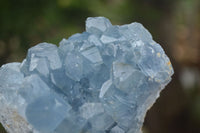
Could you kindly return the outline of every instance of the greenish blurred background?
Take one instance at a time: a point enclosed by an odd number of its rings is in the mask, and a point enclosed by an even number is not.
[[[75,33],[84,31],[85,19],[90,16],[104,16],[110,19],[112,23],[120,25],[137,21],[141,23],[152,33],[154,40],[161,44],[171,59],[175,72],[172,82],[168,85],[152,108],[148,111],[143,128],[144,133],[200,133],[200,0],[0,0],[0,66],[3,64],[16,61],[21,62],[26,55],[27,49],[41,42],[47,42],[57,44],[62,38],[66,38]],[[5,132],[2,126],[0,126],[0,133],[4,133]]]

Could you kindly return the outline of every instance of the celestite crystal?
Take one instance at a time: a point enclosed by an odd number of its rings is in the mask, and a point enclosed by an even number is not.
[[[30,132],[39,133],[140,133],[146,112],[152,105],[158,97],[161,90],[170,82],[173,71],[170,61],[159,44],[153,41],[151,34],[139,23],[133,23],[120,26],[111,24],[109,20],[103,17],[97,17],[93,18],[88,18],[86,22],[86,32],[79,33],[61,41],[59,47],[53,44],[45,43],[41,43],[29,49],[26,59],[21,63],[11,63],[4,65],[0,68],[0,120],[9,133],[26,133]]]

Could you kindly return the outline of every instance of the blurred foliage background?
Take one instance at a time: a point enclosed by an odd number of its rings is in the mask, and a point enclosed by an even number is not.
[[[130,23],[136,21],[141,23],[152,33],[154,40],[160,43],[171,59],[175,72],[172,82],[168,85],[152,108],[148,111],[143,128],[144,133],[200,133],[200,0],[0,0],[0,65],[10,62],[21,62],[26,55],[27,49],[41,42],[47,42],[57,44],[62,38],[66,38],[75,33],[84,31],[85,19],[90,16],[104,16],[110,19],[113,24],[121,24]],[[0,125],[0,132],[5,133],[4,129]]]

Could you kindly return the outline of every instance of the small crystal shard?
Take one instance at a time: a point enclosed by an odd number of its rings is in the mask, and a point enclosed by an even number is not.
[[[41,43],[29,49],[26,59],[21,63],[11,63],[4,65],[0,68],[0,121],[5,127],[8,132],[13,133],[31,132],[38,133],[132,133],[140,133],[146,112],[152,105],[158,97],[160,92],[170,81],[173,74],[173,69],[169,59],[159,44],[152,40],[151,34],[139,23],[133,23],[120,26],[112,25],[109,20],[103,17],[96,17],[86,19],[86,32],[76,34],[70,37],[61,41],[59,47],[53,44],[45,43]]]

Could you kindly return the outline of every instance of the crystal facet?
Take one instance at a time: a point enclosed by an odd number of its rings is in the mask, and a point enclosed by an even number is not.
[[[103,17],[96,17],[86,19],[86,32],[79,33],[61,41],[59,47],[55,45],[47,43],[41,43],[29,49],[26,59],[21,63],[11,63],[4,65],[0,68],[0,120],[8,131],[18,133],[30,131],[37,133],[107,133],[137,133],[141,132],[141,128],[147,111],[152,105],[158,97],[160,92],[170,81],[173,74],[173,69],[169,59],[159,44],[152,40],[151,34],[139,23],[133,23],[120,26],[112,25],[109,20]],[[15,121],[12,116],[14,111],[22,120]],[[19,128],[19,130],[10,128],[6,126],[10,121],[11,126]],[[25,122],[29,128],[18,125]],[[4,113],[10,109],[10,114]]]

